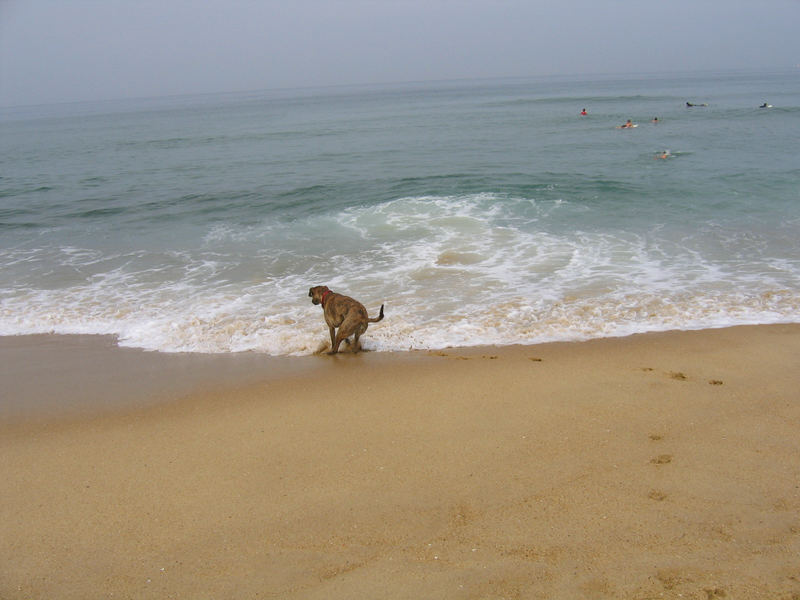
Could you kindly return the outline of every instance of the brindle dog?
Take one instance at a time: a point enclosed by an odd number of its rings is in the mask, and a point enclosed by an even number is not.
[[[353,335],[354,337],[353,352],[358,352],[360,348],[359,337],[367,330],[368,324],[380,321],[384,316],[384,305],[381,305],[379,316],[375,318],[369,318],[366,308],[362,304],[350,297],[332,292],[327,286],[316,286],[310,288],[308,296],[312,298],[312,304],[322,304],[324,317],[329,329],[331,340],[331,350],[329,354],[337,354],[340,343]]]

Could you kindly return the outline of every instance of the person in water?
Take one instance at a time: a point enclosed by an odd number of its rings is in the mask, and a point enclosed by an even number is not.
[[[659,121],[658,117],[654,117],[651,122],[654,124],[657,124]]]
[[[625,124],[622,125],[617,128],[633,128],[634,126],[631,119],[628,119]]]
[[[581,112],[580,113],[581,116],[586,116],[588,114],[586,108],[583,108]]]
[[[662,152],[657,154],[655,158],[658,159],[665,159],[670,158],[671,154],[669,150],[665,150]]]

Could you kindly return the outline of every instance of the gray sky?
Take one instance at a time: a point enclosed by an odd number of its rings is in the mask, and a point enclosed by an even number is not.
[[[0,0],[0,106],[37,104],[54,102],[329,85],[490,77],[740,69],[785,69],[800,65],[800,0],[382,0]]]

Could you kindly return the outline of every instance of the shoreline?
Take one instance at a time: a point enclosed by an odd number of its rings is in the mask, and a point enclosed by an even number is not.
[[[310,376],[322,374],[344,361],[357,361],[370,367],[392,363],[412,364],[430,357],[454,355],[465,359],[485,354],[514,352],[538,348],[575,348],[587,345],[642,340],[650,337],[700,334],[704,332],[749,330],[755,328],[800,327],[800,323],[756,324],[692,330],[671,330],[576,341],[560,341],[531,344],[485,345],[385,352],[368,351],[352,356],[346,349],[334,358],[324,353],[304,356],[277,356],[249,351],[233,353],[162,352],[119,346],[116,336],[103,334],[35,334],[0,336],[0,381],[4,382],[0,395],[0,426],[93,417],[140,410],[176,402],[190,396],[197,396],[295,376]],[[42,372],[41,363],[47,364],[47,372]]]
[[[216,390],[245,385],[275,377],[304,372],[311,366],[291,357],[276,357],[254,353],[222,354],[178,353],[163,353],[119,346],[114,335],[78,335],[38,334],[19,336],[0,336],[0,378],[4,383],[4,390],[0,394],[0,424],[22,421],[57,420],[63,418],[81,418],[139,409],[172,402],[196,392]],[[45,372],[41,369],[42,364],[48,365]]]
[[[800,594],[800,459],[798,378],[800,358],[800,324],[641,334],[629,337],[535,345],[289,358],[263,356],[161,355],[107,346],[114,340],[15,340],[30,345],[27,355],[0,340],[5,383],[30,378],[29,394],[100,395],[65,412],[52,410],[52,395],[42,399],[44,410],[34,415],[23,410],[0,424],[0,524],[0,598],[172,597],[387,598],[793,598]]]

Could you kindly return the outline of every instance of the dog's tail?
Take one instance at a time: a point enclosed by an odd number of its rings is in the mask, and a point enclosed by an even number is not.
[[[375,318],[368,318],[368,322],[376,322],[381,321],[384,317],[384,305],[382,304],[380,308],[379,316]]]

